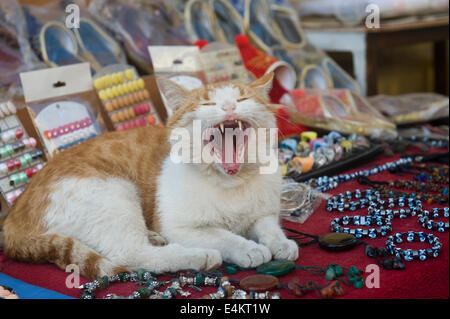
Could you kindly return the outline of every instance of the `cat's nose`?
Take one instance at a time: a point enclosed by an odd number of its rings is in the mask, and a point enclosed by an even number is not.
[[[231,103],[226,103],[228,104],[224,104],[221,108],[226,112],[231,112],[235,110],[236,109],[236,105]]]

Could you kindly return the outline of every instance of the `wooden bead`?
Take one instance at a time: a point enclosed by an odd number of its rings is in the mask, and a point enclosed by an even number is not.
[[[115,113],[111,115],[111,119],[113,123],[117,123],[121,121],[119,120],[118,116],[118,113]]]
[[[109,112],[112,112],[114,109],[112,104],[113,103],[109,101],[109,103],[108,101],[105,105],[105,109]]]

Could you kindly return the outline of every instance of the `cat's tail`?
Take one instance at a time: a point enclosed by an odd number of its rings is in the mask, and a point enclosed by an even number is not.
[[[26,237],[5,236],[4,250],[6,255],[10,258],[26,262],[41,263],[53,263],[65,270],[68,265],[74,265],[79,268],[80,274],[91,280],[105,275],[110,276],[122,272],[130,271],[124,267],[118,267],[114,265],[108,260],[97,253],[76,239],[55,234],[43,234],[41,235]]]

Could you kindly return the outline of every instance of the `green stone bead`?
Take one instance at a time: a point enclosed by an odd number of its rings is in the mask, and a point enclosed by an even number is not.
[[[354,282],[353,281],[353,286],[358,289],[359,289],[364,287],[364,282],[363,278],[358,278],[358,280]]]
[[[348,271],[348,274],[355,275],[359,275],[360,272],[359,271],[355,266],[351,266]]]
[[[354,275],[348,275],[347,277],[350,282],[353,283],[354,283],[359,280],[359,277]]]
[[[141,298],[146,298],[150,296],[151,292],[150,290],[144,287],[141,287],[137,289],[137,292],[140,294]]]
[[[144,279],[144,275],[147,271],[147,270],[140,268],[142,269],[138,269],[137,273],[137,277],[139,281],[143,281]]]
[[[6,148],[2,147],[1,149],[0,147],[0,156],[3,158],[7,156],[7,152]]]
[[[333,268],[329,268],[326,272],[325,276],[326,280],[331,280],[335,279],[336,275],[335,270]]]
[[[261,265],[256,269],[257,273],[270,275],[278,277],[286,274],[291,272],[295,267],[295,263],[291,261],[287,260],[274,260],[262,265]]]
[[[335,267],[335,271],[336,277],[338,277],[342,276],[343,272],[343,270],[342,266],[338,265]]]
[[[195,277],[195,286],[200,286],[204,285],[204,277],[201,273],[197,273]]]
[[[118,274],[119,280],[122,282],[126,282],[128,281],[127,278],[128,273],[124,272],[122,272]]]
[[[231,266],[227,266],[226,265],[225,270],[227,273],[233,275],[231,274],[235,274],[237,273],[237,269],[235,267]]]

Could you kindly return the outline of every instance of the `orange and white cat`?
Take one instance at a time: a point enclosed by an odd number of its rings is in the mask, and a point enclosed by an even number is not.
[[[17,199],[4,223],[4,251],[8,257],[24,261],[40,263],[51,262],[64,269],[70,263],[80,267],[81,274],[90,279],[123,271],[144,268],[158,273],[186,269],[213,269],[225,261],[244,267],[254,267],[273,259],[298,259],[298,247],[294,241],[287,239],[279,224],[281,173],[259,174],[258,163],[227,164],[223,163],[175,164],[170,157],[171,142],[170,133],[175,128],[192,129],[193,120],[201,120],[205,127],[236,127],[235,122],[254,128],[276,128],[276,123],[273,111],[267,101],[267,93],[271,86],[273,74],[269,74],[248,85],[215,85],[188,91],[167,79],[159,79],[158,84],[173,112],[165,128],[147,127],[121,132],[108,133],[58,154],[34,177],[23,194]]]

